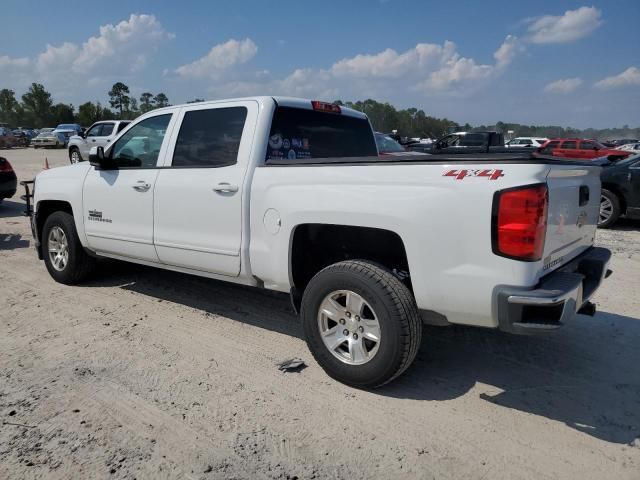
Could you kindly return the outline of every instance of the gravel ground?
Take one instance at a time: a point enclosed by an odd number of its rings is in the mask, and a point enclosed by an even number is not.
[[[286,479],[301,478],[603,479],[640,479],[640,223],[623,222],[614,230],[599,232],[598,243],[613,249],[612,276],[595,297],[599,311],[594,318],[581,316],[554,335],[543,337],[517,337],[486,330],[453,327],[427,329],[420,353],[410,371],[389,386],[372,392],[357,391],[330,380],[313,360],[301,338],[301,330],[285,296],[184,275],[115,262],[104,264],[102,273],[83,286],[69,287],[54,283],[36,257],[21,201],[14,197],[0,208],[0,478],[229,478]],[[23,149],[0,152],[11,161],[21,180],[30,178],[41,169],[45,155],[53,168],[68,163],[65,151]],[[299,373],[280,373],[274,363],[298,355],[309,365]]]

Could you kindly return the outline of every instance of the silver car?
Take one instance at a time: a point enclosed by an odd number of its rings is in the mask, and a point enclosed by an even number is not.
[[[88,129],[84,135],[78,135],[72,136],[69,140],[68,146],[69,158],[71,163],[77,163],[88,159],[90,148],[100,146],[106,149],[109,144],[131,121],[126,120],[111,120],[96,122]]]
[[[51,147],[55,148],[64,147],[66,143],[66,139],[65,135],[61,132],[57,132],[52,128],[46,128],[41,130],[41,131],[36,137],[31,140],[31,144],[34,148],[47,147]]]

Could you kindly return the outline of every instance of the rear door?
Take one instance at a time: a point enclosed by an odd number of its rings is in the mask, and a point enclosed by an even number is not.
[[[164,167],[160,172],[155,189],[154,220],[154,242],[160,261],[166,264],[225,275],[239,276],[241,262],[240,252],[242,235],[242,204],[244,181],[249,163],[258,112],[258,104],[254,100],[203,105],[199,104],[182,109],[179,119],[180,125],[175,130],[171,144],[171,148]]]
[[[547,177],[547,183],[549,191],[548,225],[543,257],[543,269],[550,271],[572,259],[593,244],[599,212],[600,198],[600,167],[563,165],[553,165]]]
[[[572,140],[570,141],[563,141],[557,150],[560,153],[557,155],[566,158],[578,158],[577,149],[577,141]]]

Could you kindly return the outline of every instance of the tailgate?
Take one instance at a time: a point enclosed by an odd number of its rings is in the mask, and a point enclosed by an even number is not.
[[[547,182],[549,193],[548,222],[546,238],[543,256],[543,275],[563,265],[593,245],[599,212],[601,182],[600,181],[600,167],[583,165],[575,166],[553,165],[547,176]]]

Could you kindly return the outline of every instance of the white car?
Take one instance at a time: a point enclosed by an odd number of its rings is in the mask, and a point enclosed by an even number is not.
[[[40,172],[35,179],[31,224],[36,249],[53,279],[66,285],[82,282],[97,265],[95,257],[106,257],[287,293],[300,315],[309,348],[319,364],[335,379],[359,387],[377,387],[394,379],[410,365],[420,347],[423,323],[438,325],[459,324],[498,329],[517,334],[551,332],[580,312],[591,314],[596,310],[589,300],[608,274],[609,250],[593,247],[600,200],[600,167],[573,161],[530,159],[528,155],[442,155],[420,158],[379,156],[369,120],[363,113],[328,103],[283,97],[255,97],[166,107],[140,116],[105,148],[93,147],[88,161]]]
[[[87,130],[85,134],[72,136],[69,140],[68,145],[69,159],[72,164],[80,162],[88,159],[90,148],[100,146],[106,148],[113,139],[131,122],[127,120],[115,120],[111,121],[100,121],[95,123]]]
[[[47,147],[60,148],[64,148],[67,140],[63,132],[57,132],[52,128],[44,128],[38,135],[32,139],[30,143],[34,148]]]
[[[616,148],[617,150],[630,151],[635,153],[639,153],[640,151],[640,143],[632,143],[617,147]]]
[[[505,144],[506,147],[526,147],[537,148],[541,147],[544,143],[548,141],[548,138],[538,137],[516,137]]]

